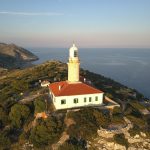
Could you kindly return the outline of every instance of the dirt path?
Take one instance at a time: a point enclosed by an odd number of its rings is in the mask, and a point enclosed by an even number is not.
[[[27,96],[19,101],[19,103],[25,104],[26,103],[32,101],[36,98],[44,94],[33,94],[35,95],[31,95]]]
[[[23,99],[19,100],[19,104],[20,103],[24,104],[29,102],[31,101],[34,101],[34,99],[42,95],[48,96],[47,95],[50,93],[46,92],[43,94],[43,89],[41,89],[39,90],[34,94],[29,93],[29,94],[24,97]]]
[[[52,150],[58,150],[59,146],[63,144],[65,141],[69,139],[69,135],[65,132],[67,131],[65,131],[63,132],[61,137],[57,143],[52,145]]]
[[[63,144],[64,142],[65,144],[65,140],[66,142],[69,138],[69,135],[66,133],[68,132],[66,132],[70,125],[71,127],[71,125],[76,123],[75,122],[73,119],[69,118],[67,118],[67,114],[66,112],[66,116],[64,120],[66,121],[64,121],[66,125],[66,127],[60,138],[58,142],[52,145],[52,150],[58,150],[59,146]]]

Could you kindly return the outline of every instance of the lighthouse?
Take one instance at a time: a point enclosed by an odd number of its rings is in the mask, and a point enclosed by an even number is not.
[[[78,55],[78,49],[75,45],[74,43],[73,45],[69,50],[69,60],[67,64],[68,64],[68,82],[71,83],[78,83],[79,81],[79,75],[80,63]]]
[[[90,106],[103,105],[103,98],[104,92],[98,89],[97,89],[91,85],[90,85],[85,82],[80,81],[79,79],[80,61],[78,55],[78,48],[77,48],[74,43],[71,48],[69,50],[69,59],[67,65],[68,63],[68,77],[67,81],[65,81],[55,82],[49,85],[49,93],[54,106],[56,110],[63,109],[75,108],[82,107]]]

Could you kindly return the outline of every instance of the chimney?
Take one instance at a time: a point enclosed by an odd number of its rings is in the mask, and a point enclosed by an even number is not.
[[[59,84],[59,92],[61,90],[61,86]]]

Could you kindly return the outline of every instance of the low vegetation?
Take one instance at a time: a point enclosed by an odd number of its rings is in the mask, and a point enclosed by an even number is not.
[[[68,134],[72,137],[79,138],[89,139],[93,136],[96,135],[98,129],[101,127],[107,128],[110,123],[110,118],[108,113],[100,111],[100,110],[93,108],[84,108],[79,111],[75,112],[69,112],[67,116],[68,118],[72,118],[75,122],[75,124],[71,125],[68,130]]]
[[[34,146],[38,148],[40,148],[44,147],[48,145],[50,145],[58,140],[63,130],[63,122],[61,120],[57,119],[54,117],[48,117],[48,119],[44,120],[38,120],[38,122],[35,127],[34,126],[30,132],[29,139]]]

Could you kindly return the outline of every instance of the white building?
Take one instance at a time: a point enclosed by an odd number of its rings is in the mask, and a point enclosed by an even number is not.
[[[80,81],[79,82],[79,77],[80,63],[78,55],[78,48],[73,44],[69,51],[68,73],[68,80],[66,81],[56,82],[49,85],[50,93],[51,98],[56,109],[64,109],[78,107],[90,106],[94,105],[98,105],[103,104],[103,92],[87,84]]]
[[[41,87],[48,87],[50,84],[50,82],[46,80],[45,80],[41,82]]]

